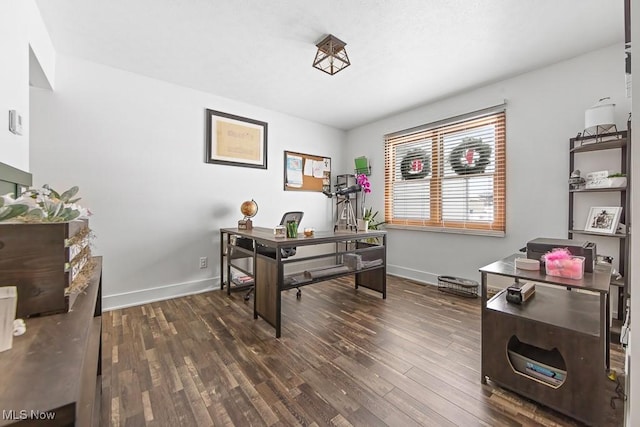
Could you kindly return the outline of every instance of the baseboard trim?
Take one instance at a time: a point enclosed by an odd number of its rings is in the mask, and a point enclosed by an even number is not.
[[[116,294],[103,296],[102,303],[102,307],[103,311],[108,311],[140,305],[179,297],[201,293],[210,291],[220,289],[220,282],[219,277],[214,278],[157,287]]]
[[[387,273],[391,275],[403,278],[408,279],[427,285],[436,285],[438,276],[437,274],[426,272],[419,270],[393,265],[387,264]]]

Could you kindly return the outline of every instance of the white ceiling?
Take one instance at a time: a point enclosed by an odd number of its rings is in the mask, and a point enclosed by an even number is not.
[[[280,0],[36,0],[57,52],[85,59],[344,129],[349,129],[422,104],[606,46],[623,41],[623,0]],[[330,33],[345,41],[352,65],[333,77],[311,67],[317,43]]]

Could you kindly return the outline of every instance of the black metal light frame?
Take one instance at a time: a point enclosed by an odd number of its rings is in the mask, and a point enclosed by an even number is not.
[[[330,34],[316,45],[318,48],[313,64],[314,67],[328,74],[333,75],[342,70],[350,65],[349,59],[345,49],[346,43]]]

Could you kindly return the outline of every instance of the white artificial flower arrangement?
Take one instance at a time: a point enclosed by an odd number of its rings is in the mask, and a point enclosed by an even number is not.
[[[80,199],[73,197],[78,193],[79,187],[75,186],[60,194],[45,184],[41,189],[30,189],[21,194],[19,197],[14,199],[10,194],[4,196],[0,196],[0,222],[5,221],[33,223],[58,222],[65,222],[77,219],[87,219],[92,214],[89,210],[77,204]]]

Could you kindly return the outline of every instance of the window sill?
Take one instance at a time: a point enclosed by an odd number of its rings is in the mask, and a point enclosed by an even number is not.
[[[384,229],[396,229],[412,231],[418,231],[431,232],[444,233],[459,234],[483,236],[494,237],[504,237],[507,235],[504,231],[473,229],[446,228],[426,226],[400,225],[394,224],[385,224]]]

